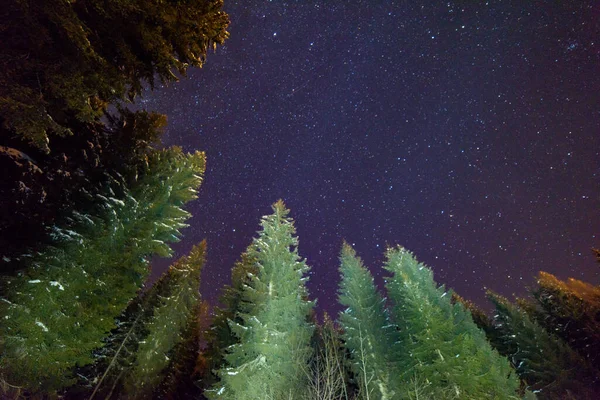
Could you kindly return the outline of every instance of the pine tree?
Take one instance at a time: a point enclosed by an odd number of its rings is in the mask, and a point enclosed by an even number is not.
[[[308,320],[313,304],[307,297],[305,285],[308,267],[297,254],[298,239],[294,236],[295,228],[281,199],[272,206],[274,213],[262,218],[262,230],[247,250],[247,256],[256,260],[257,273],[251,275],[248,283],[243,286],[240,306],[230,324],[234,333],[239,339],[239,343],[231,346],[225,358],[226,364],[217,372],[221,380],[208,394],[211,398],[244,400],[249,399],[297,399],[305,389],[307,380],[304,369],[311,355],[310,339],[314,328]]]
[[[258,273],[257,260],[244,253],[232,269],[231,274],[232,285],[224,287],[219,301],[223,306],[216,309],[212,322],[203,333],[203,338],[207,341],[207,346],[198,359],[197,369],[201,377],[200,384],[204,389],[208,389],[216,383],[219,379],[215,372],[225,361],[225,357],[228,348],[239,343],[239,338],[232,332],[231,323],[242,324],[243,319],[235,314],[242,306],[244,288],[251,283],[251,277]]]
[[[371,274],[363,265],[361,259],[357,257],[355,251],[345,242],[340,255],[340,270],[342,278],[340,283],[339,296],[339,303],[346,308],[339,316],[338,320],[343,331],[342,338],[350,354],[352,370],[360,388],[359,394],[360,398],[369,399],[392,399],[398,396],[396,382],[399,372],[395,360],[397,349],[397,336],[396,329],[390,322],[385,307],[385,301],[377,291]]]
[[[158,388],[155,392],[155,399],[173,400],[178,399],[196,399],[201,398],[202,390],[195,382],[199,377],[196,368],[197,360],[199,356],[202,324],[202,320],[209,317],[210,304],[205,300],[198,304],[187,324],[182,332],[182,339],[172,352],[170,365],[165,370],[165,377]]]
[[[79,193],[85,190],[92,192],[105,172],[113,176],[130,167],[146,152],[158,129],[166,120],[166,116],[153,113],[127,111],[126,104],[159,82],[166,83],[177,81],[191,67],[202,67],[209,51],[228,38],[228,15],[222,11],[223,0],[150,1],[142,0],[43,0],[32,4],[18,0],[4,0],[0,9],[0,61],[0,167],[3,177],[0,182],[0,269],[3,274],[14,272],[24,267],[18,260],[19,255],[47,243],[43,228],[55,224],[61,225],[66,210],[81,209]],[[152,130],[145,129],[150,122]]]
[[[146,295],[147,303],[154,305],[151,312],[152,316],[144,325],[148,333],[140,344],[135,355],[135,362],[124,378],[126,398],[135,399],[149,398],[165,377],[168,367],[176,368],[169,356],[173,356],[175,348],[183,339],[182,334],[185,327],[193,324],[197,317],[194,313],[197,309],[200,299],[199,293],[200,275],[205,259],[206,242],[202,242],[191,250],[188,256],[182,258],[172,265],[168,270]]]
[[[492,328],[492,320],[481,308],[471,301],[463,298],[455,292],[452,292],[452,304],[460,304],[470,313],[474,323],[480,329],[487,334]]]
[[[187,202],[194,199],[204,171],[204,154],[199,152],[186,156],[178,147],[152,153],[136,184],[130,189],[116,180],[99,194],[89,196],[101,202],[94,214],[73,213],[66,226],[52,228],[51,233],[55,244],[26,257],[28,268],[16,276],[5,278],[1,305],[0,336],[0,373],[3,380],[9,384],[37,391],[51,392],[71,383],[70,370],[77,365],[82,366],[93,362],[92,350],[100,346],[103,337],[115,327],[115,319],[135,296],[148,274],[148,260],[152,255],[171,256],[171,250],[167,243],[179,240],[179,231],[190,214],[181,208]]]
[[[153,392],[157,392],[159,384],[164,383],[163,387],[185,373],[185,364],[192,364],[187,370],[192,374],[198,347],[197,322],[200,300],[198,291],[200,275],[205,260],[206,242],[204,241],[192,248],[189,254],[177,260],[147,292],[135,299],[118,319],[118,327],[105,339],[106,345],[97,351],[96,364],[78,371],[77,375],[86,377],[68,392],[69,398],[114,398],[150,398]]]
[[[176,73],[184,75],[189,66],[202,67],[209,49],[223,43],[227,37],[228,16],[222,10],[223,0],[205,0],[148,2],[144,0],[112,0],[108,1],[88,0],[72,1],[50,0],[37,3],[35,7],[18,0],[6,0],[0,12],[0,24],[3,28],[0,50],[5,67],[0,70],[0,122],[3,128],[0,136],[4,139],[15,134],[49,152],[49,137],[78,134],[69,121],[91,122],[103,115],[109,103],[132,99],[143,91],[145,85],[154,88],[156,78],[165,83],[178,80]]]
[[[536,308],[532,309],[531,314],[539,324],[568,343],[570,347],[591,363],[595,368],[600,370],[600,286],[595,286],[585,282],[571,278],[566,281],[562,281],[553,275],[543,271],[539,273],[537,281],[538,287],[531,291],[535,299]]]
[[[530,319],[526,312],[517,307],[505,298],[492,292],[488,292],[488,296],[495,306],[496,310],[492,332],[488,337],[493,345],[501,354],[506,355],[515,367],[518,374],[526,383],[528,389],[533,391],[541,399],[596,399],[600,391],[598,372],[591,367],[589,363],[572,350],[567,344]]]
[[[385,267],[392,275],[387,280],[386,285],[392,304],[392,321],[400,327],[401,340],[403,353],[399,361],[403,369],[401,378],[404,383],[403,397],[413,398],[418,394],[421,398],[444,399],[504,399],[517,398],[519,382],[508,361],[491,348],[483,332],[478,329],[468,311],[460,304],[451,304],[451,294],[442,286],[438,287],[433,279],[432,271],[424,265],[418,262],[411,253],[401,247],[388,249]]]
[[[14,148],[0,146],[0,168],[4,173],[4,178],[0,183],[0,258],[12,261],[0,264],[2,274],[12,274],[22,266],[18,263],[20,254],[26,253],[28,248],[38,249],[48,242],[44,231],[47,226],[63,224],[71,209],[84,213],[96,203],[86,198],[83,193],[95,193],[99,188],[110,183],[108,177],[122,176],[127,185],[135,184],[135,176],[153,147],[157,145],[166,122],[166,116],[142,111],[133,112],[123,108],[119,115],[107,116],[107,120],[88,123],[78,122],[72,126],[78,135],[53,140],[53,153],[47,155],[34,151],[20,151]]]

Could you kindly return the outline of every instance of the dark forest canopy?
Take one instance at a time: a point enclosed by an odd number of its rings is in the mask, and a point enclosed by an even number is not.
[[[17,136],[47,152],[53,147],[49,140],[55,136],[78,135],[70,120],[92,122],[103,115],[108,105],[117,101],[132,100],[141,93],[146,82],[153,88],[157,79],[163,83],[177,81],[177,73],[184,75],[189,66],[201,67],[205,61],[208,49],[224,42],[227,37],[228,16],[222,10],[223,0],[166,1],[124,0],[99,1],[95,0],[66,1],[56,0],[33,2],[11,0],[4,2],[0,12],[2,68],[0,68],[0,119],[3,128],[2,137]]]

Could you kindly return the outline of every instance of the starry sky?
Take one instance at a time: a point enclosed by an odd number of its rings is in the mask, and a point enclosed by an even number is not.
[[[337,312],[338,256],[343,239],[352,244],[381,284],[385,246],[402,244],[433,269],[437,281],[484,306],[486,287],[505,295],[522,295],[538,270],[598,283],[600,269],[589,248],[600,246],[600,3],[588,1],[352,1],[226,1],[225,8],[231,19],[231,38],[210,57],[203,69],[191,70],[181,82],[146,94],[141,106],[168,114],[169,124],[163,141],[207,153],[207,173],[198,199],[187,208],[193,213],[183,241],[174,246],[178,257],[206,237],[209,251],[201,288],[202,296],[215,304],[222,286],[230,281],[230,269],[255,236],[261,216],[271,213],[270,205],[281,197],[291,210],[300,240],[299,253],[312,268],[309,289],[322,311]],[[166,268],[169,259],[154,262],[154,276]]]

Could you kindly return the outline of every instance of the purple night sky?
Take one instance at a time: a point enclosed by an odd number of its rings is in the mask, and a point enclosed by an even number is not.
[[[165,143],[207,152],[208,168],[199,199],[187,207],[194,215],[175,251],[179,257],[204,238],[208,238],[208,256],[200,293],[214,305],[222,286],[230,281],[230,269],[258,230],[260,217],[271,212],[270,205],[281,197],[291,210],[300,240],[299,253],[312,268],[309,289],[322,310],[337,311],[338,255],[343,239],[351,243],[381,283],[383,255],[386,245],[402,244],[433,269],[437,281],[455,289],[460,294],[483,305],[485,287],[505,295],[522,294],[539,270],[598,284],[600,269],[589,248],[600,247],[600,48],[600,3],[588,1],[395,2],[391,1],[226,1],[225,7],[231,18],[231,38],[209,58],[204,69],[190,71],[186,80],[146,95],[140,105],[169,115]],[[170,263],[168,259],[154,262],[154,276]]]

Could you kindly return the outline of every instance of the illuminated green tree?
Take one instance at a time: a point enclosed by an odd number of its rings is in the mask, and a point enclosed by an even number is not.
[[[88,214],[73,212],[66,226],[52,228],[53,245],[26,257],[28,267],[16,276],[6,278],[3,284],[4,297],[0,303],[2,317],[0,321],[0,372],[2,380],[11,385],[24,387],[32,391],[52,392],[73,382],[70,372],[73,367],[86,365],[93,361],[92,351],[102,345],[102,340],[115,326],[115,319],[135,296],[148,275],[148,260],[152,255],[171,256],[171,250],[168,243],[179,240],[179,230],[187,225],[183,222],[191,215],[181,207],[195,197],[205,169],[204,153],[186,155],[178,147],[152,153],[131,190],[117,180],[90,197],[98,202],[96,212]]]
[[[194,309],[186,325],[182,331],[182,339],[169,354],[170,364],[163,372],[165,376],[158,388],[156,389],[154,398],[164,400],[189,399],[197,399],[201,398],[203,390],[199,386],[197,381],[200,377],[196,367],[200,352],[200,345],[203,320],[209,318],[210,306],[208,302],[204,300]]]
[[[392,304],[392,315],[394,323],[399,326],[402,346],[402,352],[399,360],[403,373],[400,378],[404,383],[402,397],[413,398],[417,395],[421,398],[444,399],[505,399],[518,398],[519,381],[508,360],[498,354],[487,341],[485,335],[474,323],[468,311],[460,304],[451,304],[451,294],[442,286],[438,287],[433,279],[432,271],[424,265],[418,262],[413,255],[402,247],[388,249],[385,267],[392,275],[387,279],[386,285]]]
[[[391,324],[385,307],[385,299],[378,293],[371,275],[355,252],[348,244],[344,243],[341,251],[340,262],[341,279],[339,293],[339,303],[346,308],[339,316],[338,320],[343,331],[342,338],[350,354],[352,371],[358,382],[360,398],[371,399],[392,399],[397,397],[396,388],[397,379],[400,373],[395,362],[398,350],[397,345],[398,337],[396,327]]]
[[[263,218],[261,223],[262,229],[247,251],[247,256],[255,261],[257,272],[251,275],[248,283],[243,286],[241,302],[230,325],[239,342],[229,347],[225,359],[225,364],[218,371],[220,381],[207,393],[210,398],[243,400],[248,399],[288,399],[299,398],[309,384],[305,369],[311,354],[310,340],[314,328],[308,320],[314,303],[308,300],[305,285],[308,268],[297,252],[298,242],[292,220],[286,216],[289,212],[281,200],[272,206],[274,213]]]
[[[145,296],[147,302],[151,307],[151,317],[143,324],[148,333],[139,345],[135,355],[135,362],[124,378],[126,398],[139,399],[149,398],[166,376],[168,368],[177,368],[176,363],[181,360],[172,359],[176,346],[182,342],[184,329],[195,321],[197,317],[194,313],[199,305],[200,298],[199,294],[200,276],[201,269],[204,265],[206,244],[203,242],[191,250],[188,256],[182,258],[172,265],[169,269]]]
[[[107,173],[114,177],[131,167],[148,148],[166,122],[165,115],[127,110],[127,103],[158,84],[177,81],[191,67],[202,67],[209,52],[228,38],[228,15],[222,11],[223,0],[150,1],[142,0],[46,0],[30,3],[19,0],[4,0],[0,9],[0,167],[3,177],[0,181],[0,259],[8,262],[0,262],[1,273],[13,273],[25,266],[19,262],[19,255],[46,242],[44,227],[62,223],[65,210],[82,209],[80,194],[84,189],[92,193]]]
[[[251,277],[258,273],[255,259],[245,252],[231,270],[231,285],[223,288],[219,301],[222,307],[216,308],[214,317],[211,324],[203,333],[203,338],[207,341],[207,346],[198,359],[197,369],[201,376],[200,383],[206,390],[216,383],[219,379],[215,373],[224,363],[228,348],[239,343],[239,338],[234,333],[231,327],[232,323],[242,324],[243,320],[237,313],[241,308],[244,296],[244,287],[251,283]]]

